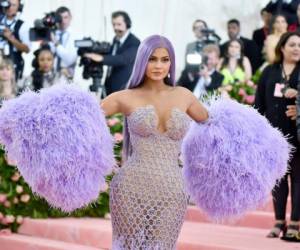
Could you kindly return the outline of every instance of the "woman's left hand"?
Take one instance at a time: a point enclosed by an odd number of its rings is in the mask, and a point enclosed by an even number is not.
[[[289,105],[288,104],[287,109],[286,114],[288,118],[289,116],[291,120],[296,120],[297,116],[297,112],[296,105]]]
[[[296,89],[288,88],[284,93],[284,97],[287,98],[295,98],[297,96],[298,92]]]

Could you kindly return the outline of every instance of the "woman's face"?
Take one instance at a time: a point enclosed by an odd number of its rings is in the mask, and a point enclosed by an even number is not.
[[[230,42],[228,49],[228,53],[229,57],[239,58],[241,55],[241,47],[240,43],[236,41],[231,41],[233,42]]]
[[[274,24],[273,25],[274,31],[276,32],[283,33],[287,31],[288,25],[286,19],[282,16],[278,16],[275,20]]]
[[[50,51],[44,50],[46,51],[41,51],[39,55],[38,56],[38,60],[39,70],[42,72],[47,73],[51,71],[53,67],[53,63],[54,59],[53,55]]]
[[[154,81],[160,81],[167,77],[168,74],[170,69],[171,63],[171,61],[167,49],[163,48],[156,48],[150,57],[147,65],[146,72],[146,77]]]
[[[287,41],[285,45],[281,50],[282,51],[284,60],[287,60],[291,62],[295,63],[299,62],[300,58],[300,37],[296,35],[292,35]]]
[[[0,70],[0,80],[3,81],[8,81],[12,80],[13,76],[13,72],[12,68],[8,65],[1,67]]]

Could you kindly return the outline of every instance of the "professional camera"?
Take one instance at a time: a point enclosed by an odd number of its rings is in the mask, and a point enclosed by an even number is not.
[[[111,45],[107,42],[97,42],[88,37],[89,38],[84,38],[81,40],[75,40],[75,45],[78,49],[78,55],[81,57],[79,66],[83,66],[83,73],[82,75],[84,79],[89,79],[90,77],[93,79],[93,83],[90,87],[90,90],[94,92],[98,92],[101,87],[101,81],[103,74],[103,64],[98,62],[95,62],[89,58],[85,57],[84,58],[84,54],[89,53],[94,53],[103,55],[104,54],[109,54],[111,50]]]
[[[51,32],[55,31],[59,26],[62,20],[60,15],[55,12],[50,12],[45,14],[45,16],[41,19],[36,19],[34,22],[34,27],[30,29],[30,40],[33,41],[37,41],[41,40],[47,42],[51,41]]]
[[[202,52],[204,47],[209,44],[214,44],[218,45],[221,39],[215,32],[213,29],[206,28],[202,28],[201,31],[203,35],[202,39],[201,40],[196,42],[195,49],[191,53],[187,54],[186,59],[186,64],[188,71],[196,74],[198,72],[199,68],[200,67],[204,67],[204,66],[207,62],[207,58],[204,57]]]
[[[0,0],[0,15],[5,15],[6,8],[7,10],[10,6],[10,2],[7,0]]]

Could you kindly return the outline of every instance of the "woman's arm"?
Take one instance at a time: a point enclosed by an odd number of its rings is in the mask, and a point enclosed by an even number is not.
[[[123,113],[122,104],[122,99],[123,99],[126,92],[126,90],[124,90],[122,91],[114,92],[102,100],[100,105],[106,116],[110,116],[117,113]]]
[[[244,56],[243,61],[243,65],[245,73],[245,81],[247,81],[251,79],[252,75],[252,68],[249,60],[248,57]]]
[[[208,119],[208,112],[204,106],[201,103],[194,95],[192,92],[185,88],[181,87],[178,87],[176,88],[180,88],[180,96],[184,96],[188,103],[187,111],[186,112],[191,118],[197,122],[202,122]]]

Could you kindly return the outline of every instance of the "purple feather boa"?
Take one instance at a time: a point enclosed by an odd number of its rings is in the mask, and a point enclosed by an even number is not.
[[[276,185],[276,181],[286,173],[291,147],[280,131],[272,127],[265,117],[261,116],[255,109],[228,99],[219,99],[211,101],[208,107],[210,117],[206,123],[193,123],[187,135],[184,140],[182,147],[184,166],[183,172],[188,191],[195,203],[214,221],[220,222],[233,220],[239,218],[246,212],[256,208],[266,202],[270,196],[271,189]]]
[[[43,197],[54,207],[60,208],[64,211],[69,212],[85,206],[96,199],[105,186],[105,176],[110,174],[115,163],[113,152],[113,139],[106,124],[106,120],[98,102],[93,96],[72,85],[56,85],[39,93],[25,92],[18,98],[4,102],[3,106],[0,111],[0,142],[4,144],[9,158],[16,160],[20,172],[35,193]]]

